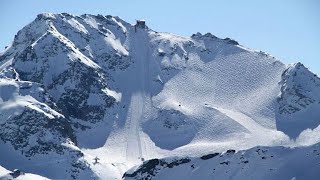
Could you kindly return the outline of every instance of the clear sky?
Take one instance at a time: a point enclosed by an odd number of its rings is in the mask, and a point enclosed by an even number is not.
[[[290,63],[299,61],[303,63],[314,72],[320,75],[320,0],[218,0],[197,0],[193,1],[189,0],[162,0],[160,1],[150,0],[52,0],[0,0],[0,51],[2,51],[6,45],[10,44],[16,32],[33,20],[40,12],[66,12],[77,15],[86,13],[91,14],[116,15],[128,22],[134,23],[135,19],[145,19],[148,26],[153,30],[173,33],[185,36],[189,36],[197,32],[205,33],[209,32],[221,38],[230,37],[236,40],[241,44],[250,48],[264,51],[280,59],[285,63]]]

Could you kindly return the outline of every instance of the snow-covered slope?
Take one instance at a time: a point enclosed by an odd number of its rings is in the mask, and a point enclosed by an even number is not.
[[[220,39],[209,33],[203,35],[198,33],[186,38],[168,33],[156,32],[143,25],[134,26],[115,16],[89,15],[74,16],[66,13],[58,14],[45,13],[37,16],[35,20],[18,32],[10,48],[0,54],[0,151],[8,154],[4,157],[0,156],[0,165],[8,169],[18,168],[23,171],[41,175],[50,178],[99,178],[104,179],[121,178],[125,171],[147,159],[175,156],[199,156],[214,151],[221,152],[229,149],[244,150],[258,145],[269,146],[291,146],[310,145],[319,142],[319,105],[320,99],[319,78],[299,63],[287,67],[277,59],[265,53],[251,50],[244,47],[230,38]]]
[[[213,153],[202,156],[198,158],[190,157],[174,157],[162,159],[153,159],[145,162],[141,165],[133,168],[124,174],[124,179],[128,180],[133,179],[142,179],[147,180],[151,179],[155,180],[160,179],[183,179],[187,180],[200,179],[204,180],[219,179],[292,179],[302,179],[315,180],[319,178],[320,174],[319,168],[320,154],[320,146],[318,144],[312,146],[295,148],[292,149],[283,147],[263,147],[259,146],[251,149],[236,152],[230,149],[222,153]]]
[[[13,172],[10,171],[0,166],[0,179],[3,180],[10,180],[14,179],[21,180],[46,180],[48,179],[42,176],[37,175],[29,173],[25,173],[18,170],[17,172],[17,170]]]

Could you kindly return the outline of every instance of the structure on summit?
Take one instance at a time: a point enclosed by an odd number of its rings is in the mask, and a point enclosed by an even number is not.
[[[144,29],[146,27],[145,22],[145,20],[136,20],[135,29],[135,33],[137,31],[137,27],[140,28]]]

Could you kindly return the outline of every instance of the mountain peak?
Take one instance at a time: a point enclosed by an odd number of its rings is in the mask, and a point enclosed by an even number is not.
[[[37,15],[37,19],[55,19],[55,17],[59,14],[53,13],[49,13],[45,12],[47,13],[41,13]]]
[[[220,40],[226,42],[228,44],[235,45],[239,45],[239,43],[233,39],[226,37],[228,38],[221,39],[210,33],[209,32],[205,34],[201,34],[200,32],[195,33],[197,34],[192,34],[192,36],[191,37],[195,39],[199,39],[214,40]]]
[[[320,80],[318,76],[312,72],[300,62],[296,62],[298,63],[293,63],[288,65],[286,69],[283,73],[282,76],[283,76],[282,81],[286,81],[283,83],[285,83],[290,86],[292,82],[293,83],[297,83],[302,84],[310,82],[315,82],[316,84],[320,84]],[[305,87],[304,85],[303,87]]]
[[[308,68],[306,68],[301,62],[297,62],[295,63],[289,64],[287,68],[289,71],[309,71]]]
[[[320,116],[320,114],[317,110],[316,112],[315,109],[319,108],[320,100],[320,79],[317,75],[312,73],[309,69],[305,67],[302,63],[298,62],[299,63],[290,64],[282,74],[280,83],[281,87],[281,92],[278,98],[279,106],[279,120],[277,123],[277,127],[293,138],[296,138],[304,129],[309,128],[316,128],[319,124],[319,120],[316,118]]]

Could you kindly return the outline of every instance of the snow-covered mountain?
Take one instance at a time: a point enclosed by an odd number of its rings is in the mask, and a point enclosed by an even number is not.
[[[271,149],[275,146],[297,147],[288,151],[296,153],[303,152],[296,146],[308,146],[320,142],[320,79],[300,63],[286,66],[277,59],[263,52],[251,50],[240,45],[230,38],[220,39],[209,33],[203,35],[199,33],[186,37],[153,31],[143,24],[132,25],[115,16],[89,15],[74,16],[66,13],[58,14],[45,13],[38,15],[36,19],[17,33],[11,46],[0,54],[0,152],[7,155],[0,157],[0,165],[8,170],[16,169],[54,179],[83,178],[120,179],[127,170],[149,159],[160,158],[193,156],[192,161],[198,162],[197,158],[213,152],[222,152],[230,149],[243,150],[258,146],[266,146]],[[312,164],[320,159],[306,159],[306,164]],[[283,153],[275,148],[274,153],[279,157]],[[201,164],[201,169],[205,169],[206,164]]]

